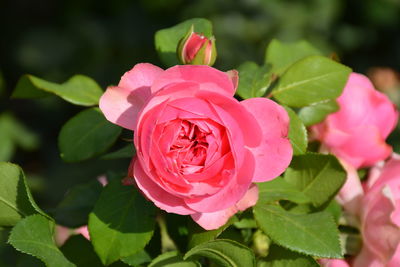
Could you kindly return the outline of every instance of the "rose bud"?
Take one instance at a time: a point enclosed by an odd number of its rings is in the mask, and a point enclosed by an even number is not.
[[[206,65],[211,66],[214,64],[217,55],[214,37],[208,38],[201,34],[195,33],[192,25],[189,31],[184,38],[181,39],[178,45],[177,53],[179,59],[183,64],[200,65]]]
[[[394,105],[387,96],[375,89],[370,81],[366,76],[356,73],[352,73],[349,78],[341,96],[337,100],[340,107],[338,111],[327,116],[323,122],[311,127],[313,134],[323,145],[327,150],[348,164],[356,168],[373,166],[378,161],[386,159],[392,152],[392,147],[385,142],[385,140],[395,127],[398,119],[398,113]]]
[[[206,230],[216,229],[225,224],[232,215],[256,204],[258,197],[258,189],[255,183],[271,180],[283,173],[292,159],[292,148],[288,138],[289,118],[284,108],[268,98],[255,98],[239,101],[234,98],[238,79],[236,71],[223,72],[208,66],[194,65],[179,65],[163,70],[153,65],[144,63],[137,65],[123,76],[118,86],[108,88],[101,98],[99,105],[106,118],[113,123],[134,131],[134,142],[137,153],[129,166],[128,176],[133,178],[138,189],[159,208],[171,213],[190,216]]]

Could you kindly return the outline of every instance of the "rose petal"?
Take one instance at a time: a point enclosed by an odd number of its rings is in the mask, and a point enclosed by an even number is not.
[[[350,266],[345,260],[339,259],[319,259],[318,262],[322,265],[320,266],[327,267],[350,267]]]
[[[361,201],[364,194],[360,179],[358,175],[357,170],[349,164],[345,163],[346,162],[341,162],[342,166],[343,166],[347,173],[347,178],[345,183],[341,189],[340,189],[339,193],[336,198],[339,204],[343,206],[345,210],[351,214],[358,216],[362,207]]]
[[[384,266],[384,263],[380,261],[378,257],[376,257],[371,251],[370,252],[366,246],[363,246],[360,253],[356,256],[353,262],[353,267],[380,267]]]
[[[160,75],[151,88],[152,93],[158,92],[158,91],[163,89],[165,86],[176,83],[187,82],[193,82],[199,84],[201,90],[211,91],[231,97],[235,94],[235,89],[231,79],[227,74],[211,67],[202,65],[177,65],[166,70]]]
[[[230,70],[226,72],[226,73],[231,80],[233,84],[235,92],[237,88],[239,83],[239,74],[237,70]]]
[[[218,192],[213,195],[206,197],[197,197],[189,198],[185,199],[185,202],[189,208],[201,213],[205,212],[209,213],[226,209],[232,206],[240,200],[245,194],[249,187],[251,183],[254,171],[254,158],[250,151],[246,149],[244,151],[245,155],[244,160],[242,166],[238,168],[238,172],[233,174],[228,184],[227,184]]]
[[[242,101],[241,103],[256,119],[262,130],[263,135],[261,144],[257,147],[254,148],[250,147],[249,150],[253,153],[256,164],[253,182],[261,182],[270,180],[280,175],[288,166],[292,158],[293,151],[289,139],[287,138],[289,125],[289,118],[286,111],[278,104],[266,98],[253,98]]]
[[[139,161],[134,159],[134,177],[140,190],[158,207],[166,211],[182,215],[186,215],[196,213],[188,207],[182,199],[172,195],[164,190],[155,183],[152,180],[143,170]]]
[[[391,146],[386,144],[379,131],[376,127],[369,125],[364,125],[366,126],[360,127],[349,136],[346,141],[339,146],[331,146],[330,148],[332,153],[346,162],[357,168],[370,166],[377,162],[377,161],[385,159],[391,154],[392,150]]]
[[[393,255],[388,263],[387,262],[387,267],[396,267],[400,266],[400,244],[398,244],[394,254]]]
[[[151,95],[150,87],[154,81],[163,71],[162,69],[151,64],[145,63],[135,65],[133,69],[125,73],[117,87],[109,87],[100,99],[99,106],[105,116],[109,121],[127,129],[134,130],[136,123],[138,114]]]
[[[258,190],[257,186],[253,184],[247,191],[243,198],[236,204],[224,210],[208,213],[196,213],[191,215],[192,219],[202,227],[206,230],[213,230],[218,228],[224,225],[229,219],[232,216],[239,211],[243,211],[248,208],[255,205],[258,199]]]

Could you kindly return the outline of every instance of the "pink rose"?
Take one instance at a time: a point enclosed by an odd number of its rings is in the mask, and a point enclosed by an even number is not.
[[[386,266],[391,267],[400,266],[400,159],[399,155],[394,155],[384,166],[380,164],[371,169],[368,181],[362,186],[358,177],[359,176],[348,174],[348,181],[339,194],[340,200],[354,200],[342,202],[346,211],[353,215],[358,216],[361,225],[360,230],[363,241],[363,247],[361,251],[353,260],[351,266],[358,267],[381,267]],[[358,206],[358,211],[354,208]]]
[[[371,82],[362,74],[352,73],[349,78],[342,94],[337,100],[340,107],[339,111],[328,116],[323,122],[312,127],[312,130],[318,140],[320,140],[329,151],[355,168],[371,166],[379,160],[383,160],[391,154],[392,150],[391,146],[385,143],[385,140],[397,124],[398,114],[394,106],[390,101],[387,96],[375,90]]]
[[[165,211],[190,216],[205,229],[215,229],[221,226],[238,210],[243,210],[255,204],[258,197],[258,188],[252,183],[270,180],[281,174],[291,161],[292,149],[287,137],[289,120],[287,113],[281,106],[266,98],[254,98],[239,102],[233,97],[235,92],[238,79],[236,71],[222,72],[207,66],[175,66],[165,71],[151,64],[137,64],[133,69],[123,75],[118,86],[108,88],[100,100],[100,107],[106,117],[110,121],[135,132],[134,139],[137,155],[132,161],[129,173],[145,196]]]
[[[380,174],[373,184],[365,190],[365,195],[362,202],[363,207],[361,217],[361,231],[364,243],[363,249],[360,254],[355,260],[354,265],[359,267],[378,266],[400,266],[400,158],[392,157],[384,166],[380,171]]]

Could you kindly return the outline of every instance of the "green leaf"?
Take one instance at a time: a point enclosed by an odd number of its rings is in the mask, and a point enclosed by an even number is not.
[[[35,134],[30,131],[22,124],[12,115],[8,113],[2,113],[0,116],[0,161],[7,161],[11,159],[14,153],[16,146],[18,146],[26,150],[32,150],[37,148],[39,143],[39,139]]]
[[[213,230],[205,230],[196,223],[192,221],[189,222],[188,227],[189,233],[189,237],[188,248],[190,249],[198,245],[215,239],[226,229],[231,225],[236,222],[237,222],[237,218],[236,216],[232,216],[225,225],[222,226],[217,229]]]
[[[127,257],[121,259],[122,261],[123,262],[131,266],[137,266],[142,264],[147,263],[151,261],[151,257],[149,255],[145,250],[141,250],[141,251]]]
[[[311,56],[298,61],[290,67],[278,81],[276,88],[272,92],[273,97],[283,104],[294,107],[302,107],[323,101],[337,98],[341,94],[350,73],[351,73],[351,69],[330,59],[320,56]]]
[[[257,267],[312,267],[316,267],[320,266],[312,257],[300,254],[289,250],[274,244],[269,247],[269,253],[267,257],[263,259],[258,262]]]
[[[43,261],[48,267],[70,267],[75,265],[68,261],[55,244],[53,239],[54,223],[53,222],[38,214],[36,215],[32,215],[21,220],[12,230],[8,241],[13,247],[19,251],[36,257]]]
[[[66,83],[59,84],[47,81],[31,75],[23,75],[19,80],[15,89],[12,95],[13,98],[35,98],[48,96],[54,94],[71,103],[76,105],[89,106],[97,105],[100,97],[103,93],[102,89],[99,86],[93,79],[83,75],[75,75],[65,82]]]
[[[90,242],[86,238],[81,235],[75,235],[71,236],[61,248],[61,250],[67,259],[79,267],[96,266],[102,266],[100,259],[98,257],[94,251],[92,246]]]
[[[193,261],[184,261],[182,257],[178,251],[171,251],[162,254],[154,259],[150,264],[148,267],[198,267],[202,266],[197,262]]]
[[[4,162],[0,162],[0,226],[14,226],[18,221],[27,216],[38,213],[47,216],[36,204],[33,199],[29,189],[27,185],[25,176],[21,168],[14,164]]]
[[[327,206],[324,210],[325,211],[330,213],[334,219],[336,223],[338,223],[340,218],[342,214],[342,206],[337,202],[336,202],[334,198]]]
[[[288,200],[297,203],[301,204],[308,203],[311,201],[304,193],[300,191],[293,185],[287,182],[281,177],[279,177],[267,182],[257,183],[259,190],[259,199],[257,203],[261,204],[265,204],[282,200]]]
[[[312,104],[308,106],[301,108],[298,115],[305,125],[306,126],[310,126],[314,124],[316,124],[322,121],[331,113],[335,112],[339,110],[339,106],[335,100],[328,100],[321,102]]]
[[[341,258],[342,256],[337,227],[329,213],[321,212],[310,214],[294,214],[274,205],[258,204],[253,209],[256,220],[260,228],[276,243],[291,250],[305,254],[319,257],[332,258]]]
[[[134,187],[130,186],[123,186],[119,180],[113,180],[104,188],[97,202],[93,211],[89,216],[89,229],[90,235],[95,251],[99,256],[103,264],[107,265],[117,260],[131,255],[143,249],[150,240],[153,233],[155,221],[155,208],[150,202],[146,201]]]
[[[132,158],[135,154],[136,152],[133,143],[131,143],[116,151],[106,154],[105,155],[101,157],[101,159],[108,160],[118,159],[125,158]]]
[[[237,242],[231,240],[225,239],[220,239],[198,245],[190,250],[185,254],[184,259],[195,258],[201,256],[206,257],[213,261],[221,266],[234,267],[244,266],[248,267],[255,266],[255,257],[253,252],[247,247]]]
[[[280,75],[286,71],[291,65],[299,60],[308,56],[321,55],[320,51],[304,40],[291,43],[284,43],[275,39],[271,41],[266,50],[266,54],[265,63],[273,66],[272,72],[278,75]]]
[[[290,120],[289,131],[289,135],[288,135],[292,146],[294,155],[304,154],[306,152],[307,148],[308,140],[307,135],[307,131],[304,125],[300,119],[294,111],[288,107],[285,107],[285,109],[288,113]]]
[[[266,92],[272,81],[271,74],[268,67],[264,65],[265,66],[259,66],[253,62],[245,62],[238,67],[239,77],[240,77],[238,87],[236,92],[241,98],[246,99],[255,97],[259,97],[263,96]]]
[[[155,46],[158,53],[162,62],[167,66],[171,66],[179,64],[176,50],[179,42],[185,35],[193,24],[195,32],[204,34],[207,38],[212,36],[212,26],[211,22],[205,19],[201,18],[193,18],[169,28],[163,29],[156,32],[155,37]]]
[[[88,220],[88,214],[92,211],[95,204],[99,197],[102,190],[102,186],[96,179],[87,183],[75,186],[69,191],[65,197],[58,206],[55,211],[54,216],[57,222],[63,225],[71,228],[75,228],[87,224]]]
[[[100,154],[108,149],[116,140],[120,134],[122,129],[120,127],[109,122],[105,119],[99,108],[90,108],[79,113],[64,124],[59,134],[58,141],[62,159],[68,162],[73,162],[85,160]]]
[[[311,199],[314,206],[318,207],[328,202],[334,197],[346,180],[346,172],[336,158],[331,155],[327,155],[310,153],[305,155],[294,156],[288,169],[286,170],[284,178],[287,182],[293,185]]]
[[[253,214],[251,209],[248,209],[241,213],[238,221],[234,222],[234,226],[239,229],[257,228],[256,222],[255,222]]]

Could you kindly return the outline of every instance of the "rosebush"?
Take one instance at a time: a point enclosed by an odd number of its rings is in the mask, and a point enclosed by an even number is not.
[[[288,43],[272,40],[267,47],[263,64],[248,61],[227,71],[207,66],[218,62],[211,22],[204,19],[192,19],[155,33],[155,47],[166,69],[147,63],[138,63],[121,77],[117,86],[109,86],[105,91],[92,79],[83,75],[75,75],[62,84],[47,81],[31,75],[22,75],[12,95],[13,98],[35,98],[55,95],[72,104],[85,107],[63,125],[57,138],[61,159],[69,163],[66,168],[85,173],[94,166],[103,168],[101,172],[87,172],[90,179],[69,187],[58,206],[42,210],[35,202],[30,190],[31,185],[20,166],[0,161],[0,236],[8,245],[0,246],[0,256],[9,251],[9,245],[15,248],[19,264],[42,266],[40,260],[47,266],[216,266],[286,266],[290,267],[323,266],[398,266],[400,234],[399,209],[400,161],[396,155],[384,162],[396,149],[396,126],[398,122],[398,110],[384,94],[376,91],[367,77],[356,73],[306,41]],[[0,141],[11,149],[15,144],[28,148],[36,139],[8,114],[1,114],[0,121]]]
[[[225,73],[206,66],[175,66],[164,71],[152,64],[138,64],[123,76],[118,86],[108,88],[100,100],[100,107],[106,117],[110,121],[135,132],[134,141],[137,153],[131,164],[129,175],[134,178],[140,190],[161,209],[183,215],[189,215],[206,230],[216,229],[225,224],[229,218],[239,210],[243,210],[256,204],[258,197],[257,186],[251,183],[268,181],[280,175],[288,166],[292,157],[292,148],[287,137],[289,124],[289,118],[285,109],[267,98],[253,98],[239,102],[234,97],[238,79],[236,71]]]

